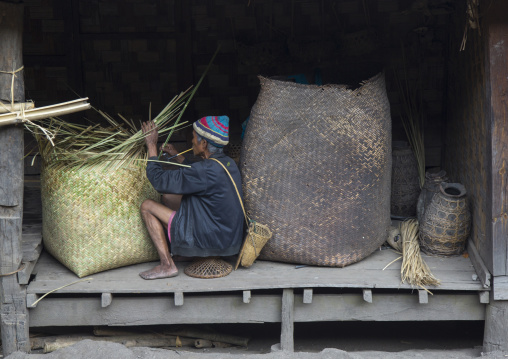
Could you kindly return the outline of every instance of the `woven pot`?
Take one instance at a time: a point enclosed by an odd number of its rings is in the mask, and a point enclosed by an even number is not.
[[[392,153],[392,168],[391,191],[391,197],[390,208],[392,216],[405,217],[412,217],[416,215],[416,206],[420,190],[420,186],[417,159],[407,142],[393,142]]]
[[[422,189],[418,198],[416,209],[418,222],[422,224],[423,217],[425,210],[430,204],[434,195],[440,191],[440,183],[449,181],[446,175],[446,171],[442,170],[438,172],[426,172],[424,185]]]
[[[105,171],[92,168],[82,169],[53,169],[43,168],[41,175],[41,185],[43,228],[43,238],[45,249],[80,278],[98,272],[127,265],[156,260],[159,258],[141,218],[139,209],[142,202],[148,198],[157,200],[161,197],[153,188],[146,177],[144,166],[134,166],[112,171]]]
[[[419,237],[421,249],[427,254],[445,256],[459,255],[464,251],[467,239],[470,233],[471,221],[471,216],[468,205],[465,187],[458,183],[443,183],[440,184],[440,191],[434,195],[429,205],[425,210],[420,227]]]
[[[251,112],[241,151],[241,168],[245,208],[250,218],[269,227],[273,235],[261,252],[260,259],[325,266],[344,266],[359,261],[374,252],[386,239],[390,221],[391,135],[390,111],[383,74],[379,74],[365,82],[354,91],[340,85],[314,86],[261,78],[261,91]]]

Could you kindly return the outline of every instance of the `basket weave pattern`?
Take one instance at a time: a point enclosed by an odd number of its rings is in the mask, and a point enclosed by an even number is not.
[[[418,166],[416,158],[411,149],[410,147],[405,148],[393,148],[392,153],[393,168],[392,171],[391,204],[391,215],[407,217],[415,216],[417,203],[420,192],[420,187],[418,171]]]
[[[422,250],[429,255],[447,256],[459,255],[465,250],[466,242],[471,230],[471,216],[466,195],[454,196],[447,195],[441,191],[434,195],[428,207],[426,207],[420,227],[419,237]],[[453,186],[456,184],[447,184],[443,183],[440,187],[447,186]]]
[[[250,267],[260,254],[267,241],[271,238],[272,234],[268,227],[262,224],[258,223],[251,223],[250,227],[245,240],[246,241],[245,246],[241,255],[241,265],[244,267]]]
[[[384,76],[380,74],[365,82],[359,89],[352,91],[343,86],[310,86],[261,78],[261,91],[253,108],[245,135],[241,155],[244,199],[249,217],[267,225],[274,234],[261,253],[261,259],[326,266],[344,266],[358,261],[370,254],[385,241],[390,222],[391,134],[390,110],[385,88]]]
[[[157,253],[149,237],[139,211],[140,204],[147,198],[158,200],[160,196],[153,188],[146,177],[144,167],[133,167],[112,171],[106,171],[90,169],[43,169],[41,176],[41,186],[43,225],[43,238],[45,247],[54,257],[80,277],[102,271],[119,267],[158,259]]]

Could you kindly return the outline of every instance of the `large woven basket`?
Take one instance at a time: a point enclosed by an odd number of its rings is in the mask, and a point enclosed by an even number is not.
[[[343,266],[359,261],[373,252],[385,241],[390,223],[391,137],[390,111],[383,74],[378,74],[353,91],[343,86],[324,86],[304,85],[261,78],[261,91],[251,113],[243,144],[241,159],[245,205],[249,217],[267,225],[273,234],[261,253],[260,259],[327,266]]]
[[[105,171],[92,168],[82,169],[64,169],[43,168],[41,178],[42,211],[43,217],[43,239],[45,248],[58,260],[72,271],[79,277],[114,268],[158,259],[157,253],[149,237],[140,215],[139,208],[144,199],[150,198],[156,200],[160,197],[147,180],[143,166],[134,166],[112,171]]]

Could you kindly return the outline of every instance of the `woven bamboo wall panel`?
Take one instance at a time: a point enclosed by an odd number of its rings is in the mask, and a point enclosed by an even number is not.
[[[488,229],[490,184],[488,180],[490,161],[489,122],[485,116],[486,83],[485,68],[485,43],[477,30],[468,29],[466,47],[464,51],[458,51],[464,32],[465,9],[459,8],[454,19],[451,36],[455,47],[450,56],[450,74],[448,92],[448,120],[446,138],[447,145],[446,149],[445,168],[449,174],[450,180],[464,184],[468,194],[472,216],[472,229],[471,236],[480,252],[483,258],[490,258],[492,254],[481,252],[487,247],[481,243],[486,241],[489,236]]]
[[[174,12],[175,0],[147,0],[143,1],[133,0],[110,0],[106,1],[92,0],[79,0],[79,6],[81,31],[85,33],[104,33],[161,32],[174,31],[175,23]]]
[[[83,63],[86,92],[93,100],[93,105],[101,109],[107,108],[113,114],[119,113],[131,117],[148,119],[148,105],[152,103],[153,116],[178,92],[177,83],[176,64],[174,54],[176,47],[174,39],[134,39],[125,40],[111,39],[99,39],[85,40],[82,45],[83,49]]]
[[[261,78],[261,91],[253,108],[245,136],[240,160],[246,209],[252,219],[268,226],[274,234],[263,250],[260,258],[279,261],[327,266],[344,266],[358,261],[369,255],[385,241],[390,220],[391,138],[391,125],[389,105],[386,95],[384,77],[380,74],[365,82],[359,89],[352,91],[343,86],[324,86],[302,85]]]

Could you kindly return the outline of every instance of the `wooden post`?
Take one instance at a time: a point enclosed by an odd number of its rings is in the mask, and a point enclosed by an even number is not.
[[[488,118],[490,127],[492,164],[491,171],[491,216],[494,270],[493,290],[494,294],[491,298],[486,310],[484,341],[484,351],[508,351],[508,282],[507,278],[508,270],[508,171],[508,148],[506,144],[508,140],[508,84],[507,80],[508,74],[508,20],[506,16],[508,9],[508,1],[495,1],[485,6],[486,11],[483,30],[486,37],[486,73],[487,95]]]
[[[0,316],[3,353],[5,357],[15,351],[29,351],[28,313],[26,306],[26,294],[24,286],[18,284],[16,272],[20,267],[22,258],[21,241],[23,204],[23,153],[24,149],[23,138],[23,126],[19,125],[0,127],[0,255],[0,289],[1,309]],[[22,50],[23,8],[21,4],[0,1],[0,100],[5,103],[20,102],[25,102],[24,92]]]
[[[281,332],[281,350],[289,352],[294,352],[294,293],[293,289],[289,288],[290,289],[283,289],[282,304]]]

